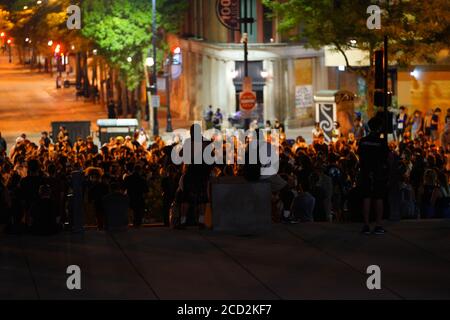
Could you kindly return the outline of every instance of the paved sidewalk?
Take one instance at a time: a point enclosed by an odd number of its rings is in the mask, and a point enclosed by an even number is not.
[[[389,233],[383,236],[369,236],[359,235],[359,224],[335,224],[319,223],[290,226],[274,225],[273,230],[267,234],[249,237],[219,234],[193,229],[178,231],[162,228],[140,229],[114,234],[96,231],[86,231],[84,235],[62,234],[48,238],[0,235],[0,299],[450,299],[450,221],[405,221],[387,225]],[[80,265],[82,272],[82,291],[69,291],[66,287],[66,267],[73,264]],[[368,290],[366,286],[366,268],[370,265],[378,265],[381,269],[381,290]]]

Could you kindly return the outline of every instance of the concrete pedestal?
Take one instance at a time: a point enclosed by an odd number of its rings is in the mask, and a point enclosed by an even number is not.
[[[225,177],[212,180],[212,202],[213,230],[241,234],[253,234],[266,232],[271,229],[271,186],[269,182],[247,182],[244,178],[236,177]]]

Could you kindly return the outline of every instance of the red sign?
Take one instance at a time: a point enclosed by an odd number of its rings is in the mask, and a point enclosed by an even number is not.
[[[242,110],[247,111],[252,111],[256,105],[256,95],[255,93],[250,91],[245,91],[247,92],[242,92],[240,95],[240,106]]]
[[[216,12],[219,19],[222,24],[227,28],[231,30],[240,31],[240,0],[217,0],[216,7]]]

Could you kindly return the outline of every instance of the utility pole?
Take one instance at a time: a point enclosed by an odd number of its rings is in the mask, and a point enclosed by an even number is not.
[[[388,141],[389,125],[389,116],[388,109],[389,105],[388,100],[388,94],[389,90],[388,85],[388,73],[389,69],[388,56],[388,37],[385,33],[384,40],[384,75],[383,79],[384,87],[384,98],[383,100],[384,104],[385,126],[385,131],[384,133],[386,142]],[[387,5],[388,13],[389,15],[389,0],[386,1]]]
[[[387,35],[385,36],[384,37],[384,79],[383,77],[384,85],[384,98],[383,100],[384,104],[385,126],[385,131],[384,133],[385,137],[384,137],[386,141],[388,141],[389,125],[389,114],[388,109],[389,105],[388,100],[388,51],[388,39]]]
[[[165,73],[166,81],[166,86],[167,106],[167,123],[166,132],[173,132],[172,124],[171,107],[171,98],[170,96],[171,92],[170,88],[171,88],[172,65],[172,57],[171,54],[167,60],[166,67],[166,75]]]
[[[157,33],[156,24],[156,0],[152,0],[152,35],[153,57],[154,62],[153,67],[153,75],[152,73],[153,90],[152,95],[156,96],[158,92],[157,85],[157,60],[156,37],[156,31]],[[154,137],[159,135],[158,112],[158,108],[156,108],[152,106],[153,112],[153,133]]]
[[[248,16],[248,0],[243,0],[244,4],[243,17],[241,17],[241,22],[243,25],[243,30],[242,41],[244,45],[244,71],[245,77],[248,77],[248,28],[248,24],[251,24],[255,22],[254,18]]]
[[[243,17],[241,17],[241,23],[243,24],[243,28],[242,41],[244,45],[244,82],[246,82],[245,78],[249,77],[248,62],[248,24],[251,24],[255,22],[254,18],[248,16],[248,0],[243,0],[244,4]],[[251,120],[250,118],[246,117],[245,120],[244,127],[247,131],[249,129]]]

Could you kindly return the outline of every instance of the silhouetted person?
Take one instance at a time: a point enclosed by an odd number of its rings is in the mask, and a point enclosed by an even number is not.
[[[111,119],[115,119],[117,118],[117,114],[116,113],[114,101],[110,101],[108,104],[107,108],[108,112],[108,118]]]
[[[142,170],[141,166],[136,165],[132,174],[125,178],[124,183],[124,187],[130,200],[130,206],[133,211],[134,215],[133,223],[134,227],[138,227],[142,225],[142,221],[145,210],[145,206],[144,195],[149,191],[147,183],[145,179],[141,176]]]
[[[41,185],[39,188],[39,199],[32,204],[30,209],[31,223],[31,233],[38,235],[48,235],[55,234],[58,230],[56,221],[57,211],[55,204],[52,200],[52,191],[49,185]]]
[[[109,231],[119,230],[127,228],[128,224],[129,197],[123,194],[122,190],[120,188],[120,184],[115,182],[110,185],[111,192],[106,195],[102,198],[102,206],[104,211],[105,223],[105,229]]]
[[[36,160],[30,160],[28,163],[28,172],[25,178],[21,179],[20,186],[20,193],[19,195],[21,199],[22,206],[26,214],[27,214],[32,205],[39,200],[39,190],[40,186],[44,184],[43,178],[40,172],[39,162]]]
[[[387,184],[388,174],[387,160],[389,150],[385,139],[380,138],[384,122],[378,117],[374,117],[368,123],[370,131],[369,135],[361,139],[359,144],[360,170],[360,184],[363,200],[363,204],[364,226],[362,232],[366,234],[370,234],[370,223],[369,218],[371,207],[374,203],[376,212],[376,226],[373,231],[376,234],[384,234],[385,232],[382,226],[383,208],[383,200]]]
[[[0,133],[0,157],[4,154],[6,154],[7,146],[6,140],[2,137],[1,132]]]

